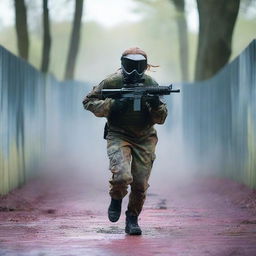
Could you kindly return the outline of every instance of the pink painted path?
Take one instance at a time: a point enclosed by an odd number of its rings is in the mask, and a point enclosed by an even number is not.
[[[203,178],[178,185],[174,183],[149,189],[149,194],[143,212],[140,217],[140,224],[144,234],[140,237],[131,237],[124,234],[124,215],[126,200],[124,203],[123,212],[119,222],[113,224],[108,221],[106,213],[109,202],[107,191],[107,185],[101,189],[96,188],[84,179],[77,177],[66,177],[58,180],[54,177],[42,178],[30,182],[24,187],[13,192],[0,200],[0,255],[41,256],[58,256],[85,255],[94,256],[98,255],[117,256],[149,256],[153,255],[206,256],[210,255],[223,256],[256,256],[256,235],[255,192],[234,182],[213,178]]]

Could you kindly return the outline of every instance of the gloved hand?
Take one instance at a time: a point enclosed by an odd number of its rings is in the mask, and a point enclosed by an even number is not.
[[[147,101],[152,109],[157,109],[162,103],[160,100],[159,96],[153,96],[148,99],[147,100]]]
[[[112,105],[111,106],[111,112],[124,112],[127,108],[129,104],[131,101],[127,98],[122,98],[118,99],[115,99]]]

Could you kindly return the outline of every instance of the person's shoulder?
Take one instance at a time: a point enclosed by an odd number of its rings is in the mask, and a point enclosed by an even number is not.
[[[104,88],[108,88],[106,89],[113,88],[120,88],[122,87],[123,77],[120,71],[121,70],[117,70],[116,72],[111,74],[108,76],[103,80],[104,86]]]
[[[144,84],[146,85],[144,86],[158,86],[158,84],[155,79],[150,76],[151,75],[145,74],[144,73],[143,79],[145,80]]]

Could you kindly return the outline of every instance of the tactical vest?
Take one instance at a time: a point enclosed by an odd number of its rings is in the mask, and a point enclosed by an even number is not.
[[[133,134],[139,134],[145,130],[150,129],[153,125],[148,108],[142,99],[141,106],[141,111],[133,111],[133,100],[130,100],[127,105],[127,106],[123,112],[118,111],[116,112],[110,112],[108,119],[108,123],[110,130],[112,126],[119,128]],[[123,77],[121,73],[117,73],[111,76],[104,84],[104,89],[119,89],[124,87]],[[153,79],[148,76],[144,75],[143,87],[144,86],[152,85]]]
[[[127,105],[126,109],[122,112],[116,111],[118,112],[111,112],[108,118],[108,121],[109,125],[113,125],[114,126],[119,127],[125,130],[138,131],[138,132],[142,130],[148,129],[152,125],[149,112],[147,107],[142,103],[142,107],[141,111],[134,111],[133,108],[133,102],[131,99],[127,104]]]

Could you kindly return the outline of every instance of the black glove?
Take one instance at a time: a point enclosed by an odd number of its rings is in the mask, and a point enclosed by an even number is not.
[[[129,105],[130,104],[130,100],[127,98],[121,98],[119,99],[115,99],[111,107],[111,112],[120,112],[120,113],[125,111]]]
[[[153,96],[148,99],[147,100],[147,101],[152,109],[157,109],[162,103],[160,100],[159,96]]]

